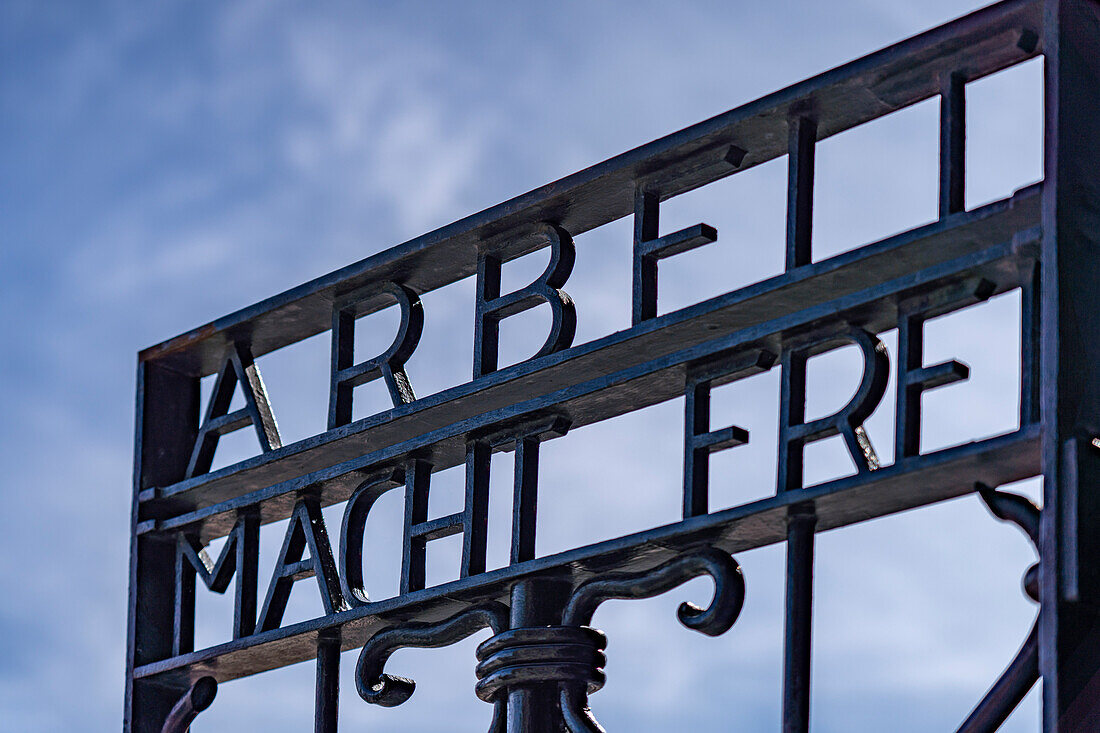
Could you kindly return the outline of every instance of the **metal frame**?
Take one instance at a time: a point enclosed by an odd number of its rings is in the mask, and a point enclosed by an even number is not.
[[[1096,492],[1100,399],[1100,314],[1093,301],[1100,290],[1100,139],[1095,121],[1100,110],[1100,7],[1092,0],[1007,0],[666,137],[278,295],[139,353],[125,731],[182,731],[213,700],[216,684],[315,657],[317,664],[316,731],[336,731],[339,651],[361,648],[355,679],[366,702],[392,706],[409,699],[414,682],[384,673],[387,657],[400,646],[445,646],[488,626],[494,635],[477,649],[477,696],[495,706],[493,731],[598,731],[586,699],[603,684],[603,635],[589,626],[595,607],[608,598],[649,598],[700,574],[712,576],[717,590],[708,609],[682,605],[678,617],[685,626],[713,636],[732,627],[744,599],[745,585],[733,552],[788,542],[783,730],[808,730],[815,533],[977,491],[997,516],[1020,525],[1039,549],[1041,562],[1026,575],[1028,593],[1042,604],[1034,632],[959,731],[994,731],[1041,676],[1044,732],[1100,730],[1100,495]],[[534,554],[539,445],[577,427],[685,396],[683,520],[548,557]],[[939,221],[824,260],[813,261],[811,245],[815,145],[829,136],[934,96],[941,100]],[[783,155],[789,159],[786,271],[777,276],[664,315],[658,309],[658,261],[716,240],[718,233],[704,223],[658,237],[661,202]],[[923,322],[1015,288],[1022,292],[1021,412],[1017,431],[956,447],[920,453],[921,393],[969,376],[960,361],[923,365]],[[964,208],[966,83],[1042,54],[1046,59],[1044,182],[969,212]],[[773,496],[712,513],[707,494],[709,455],[749,441],[745,429],[710,425],[710,389],[778,366],[782,371],[779,481]],[[574,236],[630,214],[635,217],[632,327],[574,347],[575,307],[563,289],[574,264]],[[477,280],[473,381],[417,399],[403,367],[418,342],[425,315],[419,295],[472,275]],[[333,336],[328,431],[283,446],[256,363],[263,355],[329,329]],[[403,487],[406,499],[401,594],[370,601],[362,580],[362,532],[377,497]],[[834,415],[807,423],[804,412],[806,358],[848,343],[862,350],[865,371],[855,398]],[[494,451],[516,451],[511,564],[485,571],[488,471]],[[497,363],[499,321],[542,303],[552,308],[553,328],[536,357],[504,368]],[[232,641],[193,650],[195,576],[216,593],[236,587]],[[807,443],[841,435],[859,470],[852,476],[804,488],[801,455]],[[403,320],[394,343],[378,357],[356,363],[352,349],[355,318],[396,304]],[[862,425],[884,395],[889,369],[897,369],[896,460],[883,467]],[[460,579],[425,588],[425,544],[460,532],[464,538]],[[465,509],[432,519],[426,509],[432,473],[466,463]],[[256,567],[260,526],[291,518],[265,602],[259,609]],[[326,616],[283,627],[280,613],[292,584],[312,576],[319,585]],[[533,284],[509,295],[500,293],[501,264],[546,246],[553,252],[547,269]],[[219,470],[208,470],[219,436],[250,425],[258,432],[261,455]],[[353,386],[382,378],[395,407],[352,421]],[[1044,509],[991,487],[1040,474],[1044,479]],[[347,501],[336,556],[319,510]],[[220,373],[215,395],[200,421],[199,381]],[[893,366],[876,333],[899,329],[899,363]],[[230,537],[216,563],[202,549],[211,539]],[[227,411],[234,388],[245,393],[246,409]]]

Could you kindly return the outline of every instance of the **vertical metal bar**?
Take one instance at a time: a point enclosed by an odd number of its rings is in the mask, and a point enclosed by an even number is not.
[[[155,684],[147,680],[134,680],[133,673],[136,666],[171,657],[173,649],[175,602],[175,541],[155,535],[138,535],[137,526],[141,518],[138,494],[149,486],[168,485],[184,477],[199,427],[199,379],[146,362],[138,367],[135,437],[135,464],[132,506],[126,685],[123,728],[126,733],[158,733],[171,709],[188,688],[186,684]]]
[[[534,559],[537,521],[537,505],[539,449],[540,440],[535,435],[516,439],[514,456],[515,466],[514,481],[511,562],[516,563]]]
[[[781,360],[780,424],[779,428],[777,485],[780,492],[802,488],[803,472],[804,440],[789,437],[791,426],[805,423],[806,371],[807,356],[805,352],[788,350],[783,353]]]
[[[644,243],[657,239],[659,235],[659,209],[660,199],[656,192],[639,187],[635,194],[633,264],[632,324],[637,325],[643,321],[656,317],[657,289],[657,259],[644,254]]]
[[[482,441],[475,441],[467,445],[465,505],[463,517],[463,550],[461,566],[461,577],[466,577],[484,572],[486,568],[487,531],[491,450],[489,443]]]
[[[1042,193],[1041,316],[1041,411],[1043,424],[1041,456],[1044,479],[1044,500],[1040,530],[1040,669],[1043,680],[1043,730],[1047,733],[1081,733],[1100,729],[1100,564],[1100,455],[1089,443],[1100,429],[1100,310],[1096,306],[1096,295],[1100,290],[1100,220],[1100,137],[1096,133],[1096,110],[1100,108],[1100,56],[1095,52],[1100,34],[1100,6],[1090,0],[1044,0],[1045,101],[1044,179]]]
[[[196,596],[196,570],[187,560],[184,554],[178,547],[175,556],[175,594],[173,646],[172,652],[174,656],[194,651],[195,600]]]
[[[816,514],[812,503],[799,503],[788,510],[787,560],[786,575],[783,705],[783,733],[803,733],[808,730],[811,667],[813,575]],[[783,352],[780,406],[778,492],[801,490],[803,483],[804,441],[789,437],[790,427],[805,423],[806,379],[807,354],[789,349]]]
[[[421,460],[412,460],[407,464],[405,473],[406,479],[405,509],[402,570],[400,588],[402,595],[425,587],[426,546],[426,538],[422,536],[414,536],[413,528],[427,520],[428,503],[431,474],[431,464]]]
[[[813,505],[808,503],[791,506],[788,518],[787,563],[785,620],[783,714],[783,733],[805,733],[809,727],[812,633],[813,582],[816,516]]]
[[[791,118],[789,124],[788,187],[787,231],[786,236],[786,270],[812,263],[812,233],[815,151],[817,135],[816,121],[810,116],[799,115]]]
[[[965,210],[965,146],[966,132],[965,77],[959,73],[949,73],[944,76],[940,97],[940,150],[939,173],[939,214],[941,218]]]
[[[259,541],[261,518],[258,507],[248,507],[239,511],[238,518],[239,529],[237,534],[236,561],[236,581],[234,610],[234,639],[251,635],[254,631],[258,612],[257,604]]]
[[[330,376],[330,400],[328,418],[328,429],[352,422],[352,412],[353,386],[339,379],[340,372],[354,364],[354,346],[355,318],[354,313],[338,306],[333,309],[331,337]]]
[[[912,314],[909,309],[899,306],[898,331],[898,377],[896,385],[895,462],[900,462],[905,458],[918,455],[920,450],[921,422],[921,392],[920,385],[911,384],[908,375],[921,369],[923,365],[923,333],[924,319],[919,315]]]
[[[476,295],[473,376],[474,380],[497,369],[499,349],[499,320],[495,314],[488,311],[488,303],[500,297],[502,262],[498,256],[482,252],[478,259],[478,269],[476,279]]]
[[[1036,423],[1040,420],[1039,403],[1039,386],[1041,382],[1040,367],[1040,345],[1041,327],[1039,317],[1041,309],[1040,295],[1041,291],[1041,267],[1035,263],[1029,281],[1021,289],[1021,367],[1020,426]]]
[[[319,633],[317,641],[315,705],[315,733],[337,733],[338,725],[339,676],[340,660],[340,629],[331,629]]]
[[[710,429],[710,409],[711,381],[688,381],[685,398],[685,429],[683,517],[687,518],[709,513],[709,450],[697,446],[697,436],[707,433]]]
[[[564,728],[560,706],[557,682],[551,682],[530,686],[513,686],[508,690],[506,724],[507,733],[560,733]],[[557,625],[561,623],[563,610],[571,587],[567,582],[552,578],[520,580],[511,589],[510,628],[518,628]]]

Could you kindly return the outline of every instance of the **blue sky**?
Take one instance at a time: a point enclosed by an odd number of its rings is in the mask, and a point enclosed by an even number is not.
[[[394,4],[337,2],[8,2],[0,6],[0,302],[3,507],[0,518],[0,731],[115,730],[121,723],[135,352],[139,349],[586,166],[971,10],[973,2],[562,3]],[[972,497],[819,537],[813,725],[816,731],[952,730],[1016,651],[1035,613],[1018,588],[1033,555],[1021,533],[995,522]],[[750,590],[744,616],[725,637],[707,639],[678,627],[672,613],[681,599],[707,597],[703,580],[654,601],[606,604],[595,620],[610,636],[607,688],[592,697],[593,709],[610,730],[718,729],[776,730],[779,710],[783,552],[774,546],[740,556]],[[677,519],[682,407],[678,401],[570,435],[543,450],[540,555]],[[821,144],[814,254],[825,256],[934,218],[937,102],[933,101]],[[662,311],[752,282],[781,268],[785,169],[780,160],[671,202],[661,216],[668,229],[704,221],[719,227],[720,243],[672,261],[662,272]],[[1018,303],[1009,295],[932,326],[930,361],[955,357],[971,363],[973,379],[927,398],[929,448],[1013,429],[1016,372],[1011,369]],[[998,198],[1040,176],[1039,64],[972,85],[970,204]],[[400,709],[375,709],[359,700],[346,674],[341,712],[344,729],[483,730],[490,709],[473,696],[473,649],[481,636],[450,649],[398,652],[391,666],[421,681],[416,696]],[[714,417],[749,427],[755,441],[715,459],[715,504],[727,507],[773,490],[777,379],[770,373],[720,391]],[[578,265],[567,288],[579,305],[578,343],[629,326],[629,221],[578,237]],[[275,732],[309,728],[313,670],[300,665],[224,686],[195,731],[264,727]],[[473,288],[461,283],[425,297],[426,335],[408,369],[420,395],[469,378]],[[294,440],[324,429],[327,341],[316,339],[260,361],[284,435]],[[811,376],[810,410],[822,415],[844,403],[859,378],[857,360],[843,351],[820,360]],[[381,560],[367,572],[383,596],[395,589],[399,507],[380,504],[367,543]],[[539,346],[542,313],[505,327],[505,355],[517,361]],[[199,598],[199,643],[224,640],[229,624],[223,599]],[[849,469],[836,444],[820,445],[809,472],[820,480]],[[500,479],[493,501],[493,548],[498,563],[508,516]],[[892,443],[889,399],[869,423],[880,450]],[[301,583],[287,621],[316,615],[317,595]],[[518,286],[542,264],[537,254],[506,267],[505,280]],[[1005,730],[1035,730],[1038,712],[1033,695]],[[256,449],[244,430],[225,443],[222,464]],[[281,530],[267,530],[260,574],[269,574]],[[454,577],[445,547],[428,573],[438,582]],[[363,332],[388,344],[386,313]],[[384,396],[374,393],[358,409],[381,408]],[[580,502],[589,510],[585,522],[570,519]]]

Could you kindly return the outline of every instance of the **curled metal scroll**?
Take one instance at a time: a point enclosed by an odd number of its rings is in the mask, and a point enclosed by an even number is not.
[[[739,565],[730,555],[715,548],[705,548],[687,553],[648,571],[637,573],[619,573],[591,580],[578,587],[570,597],[563,615],[563,624],[587,627],[599,605],[611,599],[645,599],[664,593],[696,577],[710,575],[715,584],[714,597],[706,609],[690,603],[682,603],[677,612],[678,619],[687,628],[712,636],[720,635],[732,627],[742,609],[745,597],[745,582]],[[588,694],[592,689],[582,684],[562,683],[560,699],[564,722],[571,733],[604,733],[602,726],[597,722],[588,706]]]
[[[997,490],[980,483],[976,487],[980,496],[994,515],[1001,520],[1011,522],[1023,529],[1037,549],[1040,541],[1039,535],[1040,511],[1037,506],[1024,496]]]
[[[730,555],[714,548],[705,548],[684,554],[651,570],[637,573],[618,573],[591,580],[578,587],[571,596],[563,614],[563,624],[568,625],[587,626],[599,605],[608,600],[617,599],[645,599],[664,593],[698,576],[710,575],[715,583],[714,597],[708,608],[703,609],[691,603],[682,603],[676,614],[685,627],[716,637],[728,630],[736,620],[744,603],[745,585],[740,566]]]
[[[170,711],[161,729],[161,733],[186,733],[191,723],[199,713],[206,709],[212,704],[217,692],[217,682],[213,677],[207,676],[196,680],[187,691],[180,698]]]
[[[1039,679],[1038,622],[1036,620],[1029,635],[1010,664],[958,729],[956,733],[990,733],[997,730],[1011,714]],[[976,487],[980,496],[992,513],[1000,519],[1016,524],[1028,535],[1035,547],[1039,548],[1039,524],[1040,510],[1027,498],[1016,494],[1000,491],[979,483]],[[1038,564],[1030,567],[1025,575],[1024,586],[1025,594],[1038,602]]]
[[[573,591],[563,610],[561,625],[509,628],[510,611],[503,603],[491,602],[473,606],[437,623],[409,623],[380,631],[362,648],[355,672],[357,692],[367,702],[389,707],[405,703],[416,688],[411,679],[385,674],[383,668],[394,651],[409,647],[433,648],[451,645],[486,627],[493,630],[494,636],[477,647],[477,697],[495,706],[490,733],[504,733],[506,726],[506,704],[511,690],[540,684],[559,689],[563,721],[571,733],[599,733],[603,731],[587,706],[587,695],[603,687],[606,638],[603,633],[588,626],[599,605],[610,599],[642,599],[659,595],[699,576],[708,575],[715,581],[714,597],[705,609],[685,602],[678,609],[679,620],[688,628],[713,636],[726,632],[736,620],[744,603],[745,585],[739,564],[727,553],[714,548],[701,548],[684,554],[646,572],[610,574],[587,581]]]
[[[391,654],[402,648],[438,648],[456,643],[484,628],[490,628],[497,635],[508,627],[509,611],[502,603],[490,602],[473,606],[442,621],[434,623],[412,623],[384,630],[375,635],[362,649],[357,663],[355,675],[357,692],[366,702],[387,707],[399,705],[408,700],[415,690],[415,682],[411,679],[384,674],[383,669]]]

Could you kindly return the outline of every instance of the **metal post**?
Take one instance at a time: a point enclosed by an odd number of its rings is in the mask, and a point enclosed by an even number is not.
[[[539,685],[514,687],[509,690],[507,700],[507,733],[559,733],[563,728],[562,715],[559,700],[558,683],[553,681]],[[517,582],[512,588],[510,623],[512,629],[562,624],[562,612],[571,587],[569,583],[553,579],[530,579]]]
[[[1100,457],[1091,442],[1100,429],[1100,311],[1097,307],[1100,277],[1100,139],[1095,130],[1100,103],[1100,60],[1095,51],[1100,37],[1100,5],[1090,0],[1046,0],[1044,13],[1045,87],[1045,165],[1042,202],[1041,409],[1043,423],[1042,464],[1044,479],[1044,507],[1041,520],[1040,661],[1044,695],[1043,730],[1047,733],[1080,733],[1100,729],[1100,490]]]
[[[340,633],[339,628],[319,633],[317,643],[316,692],[315,703],[315,733],[336,733],[338,728],[339,676],[340,660]]]
[[[132,514],[126,697],[123,728],[126,733],[158,733],[177,700],[189,689],[187,684],[160,684],[134,679],[135,666],[172,656],[173,648],[173,623],[175,600],[175,538],[137,532],[141,517],[139,494],[150,486],[165,485],[183,478],[198,429],[199,409],[199,380],[147,362],[139,365],[136,416],[134,491]]]
[[[812,504],[801,504],[791,507],[788,520],[786,601],[783,709],[783,733],[805,733],[809,728],[812,632],[813,577],[816,515]]]

